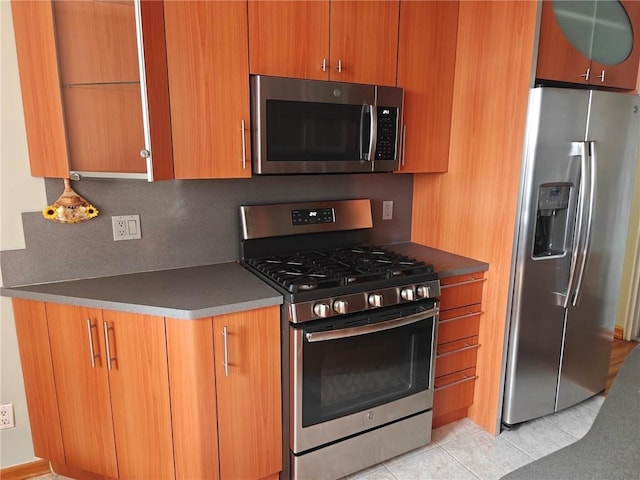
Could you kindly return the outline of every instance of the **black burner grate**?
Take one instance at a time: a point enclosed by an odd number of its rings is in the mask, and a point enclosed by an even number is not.
[[[407,279],[413,276],[434,272],[433,266],[377,246],[355,246],[355,247],[298,253],[289,255],[281,255],[262,258],[244,259],[247,263],[292,293],[358,284],[397,278]]]

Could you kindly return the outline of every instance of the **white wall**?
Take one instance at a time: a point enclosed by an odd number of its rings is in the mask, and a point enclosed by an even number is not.
[[[6,0],[0,0],[0,103],[1,107],[0,126],[0,250],[24,249],[24,238],[20,213],[28,211],[38,211],[47,206],[43,179],[31,177],[29,173],[27,148],[18,73],[10,3]],[[0,468],[33,461],[34,457],[13,317],[10,300],[2,296],[0,303],[0,404],[13,403],[15,412],[16,429],[0,430]]]

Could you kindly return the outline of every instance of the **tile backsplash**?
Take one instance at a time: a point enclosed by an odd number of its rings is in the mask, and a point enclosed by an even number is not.
[[[74,190],[99,209],[101,215],[89,221],[77,224],[60,224],[45,220],[40,212],[22,213],[26,249],[1,251],[3,286],[10,286],[112,275],[236,261],[239,257],[239,205],[335,199],[371,198],[375,226],[370,233],[370,242],[384,244],[408,241],[411,235],[412,175],[386,174],[357,174],[353,175],[321,175],[256,177],[248,179],[202,180],[179,180],[148,183],[143,181],[88,179],[71,183]],[[111,215],[140,215],[142,236],[140,240],[113,241]],[[48,203],[54,202],[63,190],[62,179],[47,179],[45,183]],[[382,220],[382,200],[393,200],[393,220]]]

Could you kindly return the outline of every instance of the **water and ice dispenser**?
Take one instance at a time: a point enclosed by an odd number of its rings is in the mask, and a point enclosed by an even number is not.
[[[541,185],[538,190],[538,196],[534,243],[533,248],[533,257],[535,258],[556,256],[563,255],[566,249],[566,241],[568,226],[568,208],[571,188],[572,184],[561,184],[556,183]]]

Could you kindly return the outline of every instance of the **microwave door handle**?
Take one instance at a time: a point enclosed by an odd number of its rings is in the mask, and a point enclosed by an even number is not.
[[[374,105],[364,104],[361,109],[360,128],[360,161],[372,161],[374,152],[377,134],[377,111]],[[368,120],[368,136],[364,137],[367,130],[365,126]]]
[[[373,161],[377,143],[377,109],[375,105],[370,105],[370,139],[368,155],[367,161]]]

